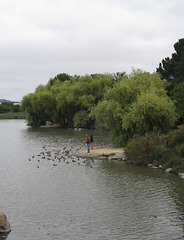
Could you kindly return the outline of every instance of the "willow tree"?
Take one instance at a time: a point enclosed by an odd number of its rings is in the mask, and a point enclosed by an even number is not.
[[[28,124],[31,125],[38,126],[42,124],[45,124],[46,121],[50,121],[54,119],[56,110],[56,102],[52,92],[48,91],[45,87],[46,86],[39,85],[41,86],[38,86],[34,93],[29,94],[23,97],[22,104],[22,109],[26,112],[27,116]]]
[[[102,98],[108,87],[112,87],[114,81],[111,75],[105,74],[97,74],[93,76],[88,75],[82,76],[76,79],[71,79],[62,83],[59,87],[55,87],[55,83],[52,87],[51,89],[55,94],[56,92],[57,110],[58,114],[61,124],[66,126],[83,127],[87,128],[92,126],[94,123],[94,119],[90,115],[91,108],[95,106]]]
[[[66,80],[68,81],[63,82],[58,89],[57,96],[56,94],[57,110],[58,120],[61,125],[65,127],[72,126],[73,124],[73,117],[76,110],[76,107],[75,96],[72,94],[71,89],[72,84],[71,81]]]
[[[147,72],[143,72],[139,70],[134,71],[129,75],[125,75],[122,80],[114,84],[113,88],[108,90],[104,95],[104,99],[94,108],[92,112],[96,117],[97,121],[98,121],[104,125],[112,131],[115,142],[119,145],[125,144],[128,140],[130,138],[137,134],[143,135],[147,132],[153,131],[154,127],[158,129],[162,132],[166,132],[174,125],[177,118],[177,114],[175,112],[175,108],[173,103],[167,95],[164,87],[165,83],[160,78],[159,74],[151,74]]]

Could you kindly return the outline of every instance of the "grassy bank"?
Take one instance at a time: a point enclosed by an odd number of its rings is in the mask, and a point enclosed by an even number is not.
[[[127,161],[134,164],[145,165],[152,164],[155,166],[160,166],[160,164],[165,171],[168,168],[172,168],[172,172],[177,174],[180,173],[184,173],[184,129],[177,129],[179,130],[174,130],[170,132],[165,135],[161,135],[155,132],[148,134],[144,136],[135,137],[129,141],[125,148],[125,152],[127,157]]]
[[[0,119],[25,119],[26,116],[25,113],[21,112],[13,113],[14,112],[11,112],[7,113],[1,113],[0,115]]]

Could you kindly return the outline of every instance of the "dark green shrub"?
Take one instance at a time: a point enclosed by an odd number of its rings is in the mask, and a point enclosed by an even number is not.
[[[184,172],[184,159],[176,155],[171,158],[166,160],[168,161],[164,163],[163,166],[164,169],[171,168],[172,168],[173,172],[177,173],[182,172]]]
[[[126,145],[125,150],[126,156],[129,162],[138,164],[145,165],[150,163],[152,164],[156,164],[158,160],[162,157],[166,150],[165,145],[160,137],[158,133],[154,133],[148,134],[145,136],[140,137],[136,137],[130,140],[128,144]]]
[[[184,158],[179,155],[178,154],[178,150],[177,152],[176,148],[167,148],[165,152],[163,153],[162,157],[158,160],[158,164],[161,165],[162,165],[163,169],[172,168],[173,172],[177,173],[182,172],[184,172]]]
[[[125,148],[125,151],[128,162],[138,164],[145,165],[150,163],[156,165],[162,165],[163,169],[172,168],[173,172],[177,173],[184,172],[184,137],[183,139],[184,130],[178,130],[170,132],[166,135],[161,136],[157,133],[154,132],[145,136],[140,137],[135,137],[129,141]]]
[[[183,142],[180,146],[179,145],[177,149],[179,153],[183,158],[184,156],[184,143]]]
[[[166,144],[169,148],[173,148],[177,146],[179,144],[183,143],[184,141],[184,129],[179,129],[181,130],[177,130],[169,132],[168,134],[163,137],[165,140]]]
[[[184,129],[181,129],[177,131],[176,138],[176,143],[177,145],[183,143],[184,141]]]

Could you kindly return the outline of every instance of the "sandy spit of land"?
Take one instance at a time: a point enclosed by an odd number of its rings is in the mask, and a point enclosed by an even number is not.
[[[94,158],[105,157],[109,158],[107,157],[112,156],[123,155],[124,153],[124,149],[122,148],[100,148],[102,149],[98,149],[90,150],[90,153],[87,152],[87,148],[86,150],[79,150],[73,154],[76,155],[74,156],[85,158]]]

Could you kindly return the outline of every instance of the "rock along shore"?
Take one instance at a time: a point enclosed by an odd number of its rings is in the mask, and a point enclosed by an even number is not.
[[[95,149],[90,151],[90,153],[87,153],[87,149],[85,150],[79,150],[72,155],[83,158],[93,158],[100,159],[113,160],[126,161],[126,158],[124,148],[103,148],[101,149]],[[160,166],[156,166],[152,164],[149,164],[146,166],[155,169],[162,169],[164,170],[160,164]],[[174,173],[172,169],[173,168],[166,168],[165,171],[167,173]],[[183,179],[184,179],[184,173],[178,173],[177,175]]]
[[[10,226],[10,225],[5,214],[1,211],[0,212],[0,234],[6,233],[7,234],[11,231]]]
[[[92,158],[103,159],[114,160],[118,160],[122,161],[125,160],[125,153],[123,148],[105,148],[101,149],[98,149],[90,150],[90,153],[87,152],[87,148],[86,150],[80,150],[74,153],[73,155],[78,157],[85,158]]]

